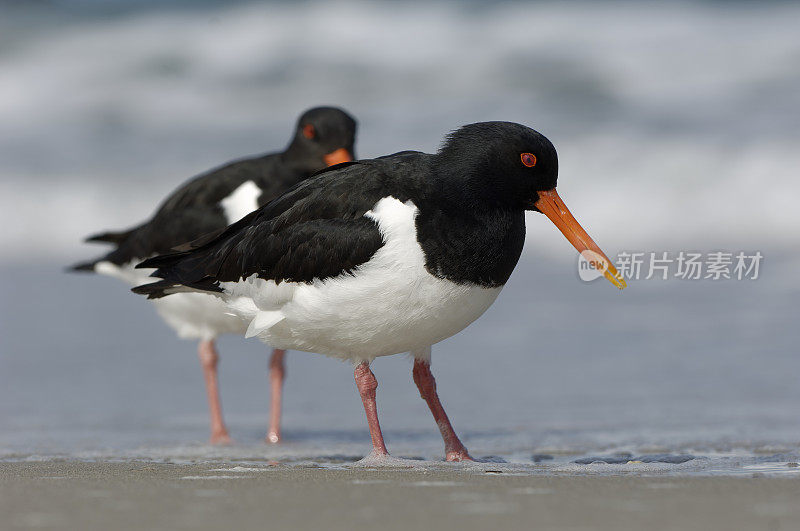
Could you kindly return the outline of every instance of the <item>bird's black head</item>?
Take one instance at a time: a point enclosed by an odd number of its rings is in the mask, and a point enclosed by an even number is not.
[[[545,214],[587,260],[613,283],[623,289],[625,282],[608,258],[575,219],[557,193],[558,162],[555,148],[546,137],[534,130],[516,123],[504,122],[484,122],[464,126],[450,134],[435,158],[434,168],[440,193],[460,208],[485,211],[495,209],[510,211],[534,210]]]
[[[356,129],[357,125],[355,119],[342,109],[334,107],[315,107],[304,112],[298,120],[294,137],[288,151],[294,158],[301,158],[312,166],[313,171],[332,165],[353,160]]]
[[[558,175],[558,162],[556,150],[547,138],[533,129],[512,122],[482,122],[464,126],[450,134],[436,157],[436,173],[445,177],[448,186],[457,186],[456,195],[460,195],[470,203],[515,210],[536,210],[534,204],[539,198],[538,192],[555,188]]]

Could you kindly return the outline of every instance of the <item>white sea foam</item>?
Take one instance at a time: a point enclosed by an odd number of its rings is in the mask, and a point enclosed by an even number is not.
[[[562,195],[597,240],[610,250],[688,242],[697,247],[788,246],[800,213],[791,203],[798,195],[799,131],[794,118],[800,103],[800,78],[793,62],[800,52],[795,25],[800,7],[781,3],[760,5],[678,4],[658,7],[629,4],[427,4],[320,3],[241,4],[178,10],[146,10],[122,16],[73,18],[66,24],[42,24],[23,32],[8,19],[3,27],[5,48],[0,57],[0,171],[3,260],[21,256],[81,256],[76,243],[88,232],[132,225],[147,216],[166,193],[189,176],[239,155],[283,146],[298,111],[317,103],[341,103],[360,118],[359,155],[367,157],[407,148],[434,150],[447,130],[470,121],[505,118],[538,127],[552,138],[560,151]],[[530,234],[541,247],[562,251],[562,241],[548,224],[539,223]]]

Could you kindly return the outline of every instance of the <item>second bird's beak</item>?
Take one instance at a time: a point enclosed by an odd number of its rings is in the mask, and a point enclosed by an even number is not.
[[[620,289],[626,288],[626,281],[618,272],[610,260],[603,252],[575,219],[559,196],[554,188],[547,191],[538,192],[539,198],[533,205],[550,219],[579,252],[583,257],[593,263],[597,269],[603,273],[605,277]]]
[[[344,148],[340,148],[336,150],[323,156],[323,158],[328,167],[333,165],[351,161],[353,160],[352,154],[348,150]]]

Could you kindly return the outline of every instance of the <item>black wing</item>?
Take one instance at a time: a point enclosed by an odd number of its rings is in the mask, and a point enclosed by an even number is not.
[[[150,220],[130,230],[104,233],[89,237],[86,241],[113,243],[117,247],[102,257],[72,266],[73,271],[91,271],[98,261],[109,261],[118,265],[158,254],[170,252],[175,247],[226,227],[228,223],[219,202],[248,180],[254,180],[262,191],[260,200],[262,204],[295,183],[298,177],[287,174],[287,170],[281,167],[274,155],[265,155],[233,162],[189,180],[167,197]]]
[[[134,292],[157,298],[174,292],[180,285],[204,291],[220,292],[219,282],[237,281],[255,274],[261,278],[277,281],[305,282],[333,277],[350,272],[370,259],[384,242],[374,221],[364,216],[381,198],[391,195],[402,201],[414,198],[425,185],[416,178],[414,168],[426,163],[426,155],[418,153],[403,153],[393,156],[331,168],[303,182],[285,194],[233,224],[215,238],[187,251],[151,258],[136,267],[157,268],[153,276],[164,280],[134,288]]]

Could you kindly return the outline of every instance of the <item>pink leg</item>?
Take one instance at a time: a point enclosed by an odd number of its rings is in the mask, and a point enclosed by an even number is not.
[[[413,378],[419,390],[421,396],[427,403],[441,432],[445,445],[446,461],[455,461],[472,460],[467,450],[458,438],[440,402],[436,389],[436,383],[430,369],[430,365],[426,360],[415,359],[413,370]]]
[[[278,443],[281,439],[281,425],[282,392],[285,375],[285,368],[284,359],[286,351],[281,349],[274,349],[269,364],[269,375],[271,390],[270,417],[270,423],[266,441],[270,443]]]
[[[229,444],[231,439],[225,426],[222,415],[222,411],[219,393],[217,373],[218,355],[215,348],[214,340],[204,340],[199,343],[198,349],[198,353],[204,374],[205,381],[209,405],[211,428],[211,435],[210,440],[211,444]]]
[[[370,369],[368,363],[364,362],[356,366],[354,373],[356,383],[363,402],[372,440],[373,448],[372,455],[388,455],[381,431],[377,415],[376,396],[377,381],[374,375]]]

